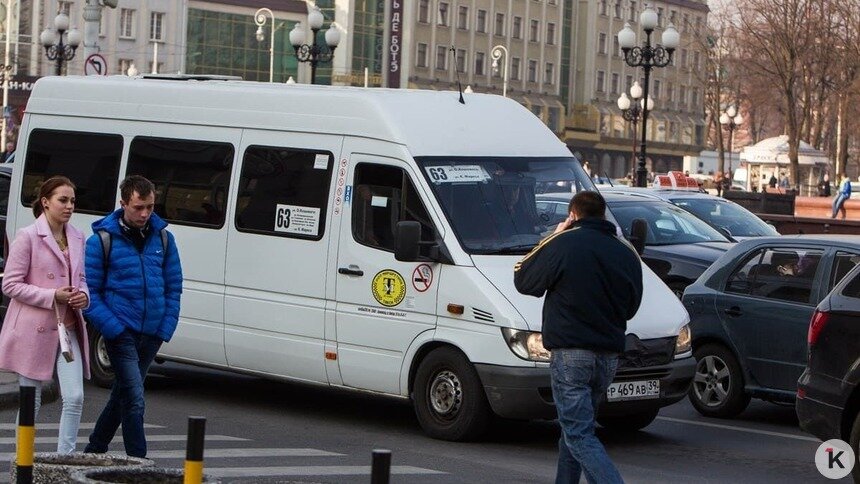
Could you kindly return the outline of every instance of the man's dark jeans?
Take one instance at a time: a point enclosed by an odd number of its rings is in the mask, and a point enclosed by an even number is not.
[[[562,431],[559,443],[559,456],[556,484],[578,483],[583,472],[588,483],[611,484],[623,483],[622,478],[608,456],[603,446],[594,434],[595,418],[598,407],[614,377],[617,366],[617,354],[596,352],[582,349],[553,349],[551,353],[551,379],[553,394]]]
[[[137,333],[127,329],[113,340],[105,339],[105,344],[115,377],[110,397],[91,434],[85,452],[98,453],[105,453],[120,424],[122,424],[122,432],[126,455],[145,458],[147,450],[144,428],[144,378],[163,341],[157,337]]]

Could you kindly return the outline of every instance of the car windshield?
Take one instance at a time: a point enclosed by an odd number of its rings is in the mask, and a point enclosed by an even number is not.
[[[633,219],[644,219],[649,227],[646,239],[646,246],[684,244],[704,242],[728,242],[729,240],[714,228],[690,213],[668,202],[654,200],[620,201],[609,200],[608,205],[617,219],[625,235],[629,237]]]
[[[579,190],[595,190],[592,182],[575,157],[417,157],[416,159],[463,247],[467,252],[475,254],[525,254],[556,227],[550,218],[538,210],[536,195],[556,193],[566,212],[569,199]]]
[[[732,236],[745,237],[774,236],[780,235],[775,228],[767,224],[756,215],[737,204],[728,201],[709,198],[701,197],[697,198],[673,198],[672,202],[699,217],[715,227],[725,228]]]

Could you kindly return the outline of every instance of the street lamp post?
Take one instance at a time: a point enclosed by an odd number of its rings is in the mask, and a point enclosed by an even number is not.
[[[637,80],[630,88],[630,97],[625,93],[621,94],[617,101],[617,105],[622,112],[623,119],[631,123],[633,127],[632,166],[635,166],[636,160],[636,152],[637,124],[646,106],[644,101],[640,101],[643,93],[642,89]],[[649,111],[653,109],[654,105],[653,99],[649,95],[647,103],[647,108]]]
[[[47,27],[40,33],[40,40],[45,49],[47,58],[52,61],[56,61],[56,75],[61,75],[64,61],[69,61],[74,58],[76,50],[82,39],[82,35],[76,28],[69,29],[70,18],[64,13],[59,13],[54,20],[54,29]],[[67,36],[64,43],[64,33]]]
[[[680,41],[680,35],[671,23],[662,33],[662,44],[651,45],[651,35],[658,24],[658,15],[649,5],[640,15],[640,23],[647,36],[641,46],[636,46],[636,35],[627,22],[624,27],[617,35],[618,40],[624,54],[625,62],[632,67],[642,67],[644,71],[644,98],[648,100],[648,94],[650,75],[651,70],[656,67],[665,67],[671,62],[672,56]],[[646,164],[646,144],[647,122],[649,110],[646,102],[646,106],[642,113],[642,123],[641,146],[637,171],[637,186],[642,187],[646,186],[647,173]]]
[[[326,43],[325,47],[317,43],[317,33],[322,27],[325,18],[318,8],[313,8],[308,15],[308,23],[312,32],[312,44],[305,44],[305,32],[300,23],[297,23],[291,31],[289,35],[290,42],[295,50],[296,56],[299,62],[308,62],[311,66],[311,84],[315,84],[317,65],[321,62],[331,62],[334,52],[340,41],[340,32],[333,23],[327,30],[324,35]]]
[[[508,84],[508,51],[506,47],[502,45],[495,45],[491,51],[491,57],[493,60],[492,65],[494,72],[498,70],[498,64],[501,57],[504,56],[504,63],[502,68],[503,86],[503,97],[506,97],[506,93]]]
[[[729,159],[729,168],[728,170],[731,175],[732,171],[732,154],[733,132],[743,123],[743,118],[741,114],[739,114],[734,106],[729,106],[720,116],[719,120],[722,125],[726,126],[729,132],[729,141],[728,145]]]
[[[258,42],[262,42],[265,38],[263,30],[263,26],[266,24],[267,16],[271,18],[271,26],[269,54],[269,83],[273,82],[274,56],[275,22],[275,18],[273,12],[268,8],[264,7],[257,10],[254,16],[255,23],[258,27],[256,34],[256,38]]]

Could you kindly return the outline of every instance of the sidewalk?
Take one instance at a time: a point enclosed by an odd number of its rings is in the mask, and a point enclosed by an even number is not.
[[[16,408],[18,405],[19,394],[18,375],[10,372],[0,372],[0,409]],[[55,382],[52,382],[43,388],[42,400],[43,404],[49,403],[55,401],[59,395]]]

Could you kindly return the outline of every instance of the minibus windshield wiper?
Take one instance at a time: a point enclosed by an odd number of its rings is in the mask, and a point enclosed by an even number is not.
[[[492,249],[488,249],[482,252],[482,254],[494,255],[515,254],[524,254],[533,249],[536,244],[519,244],[517,245],[505,246]]]

